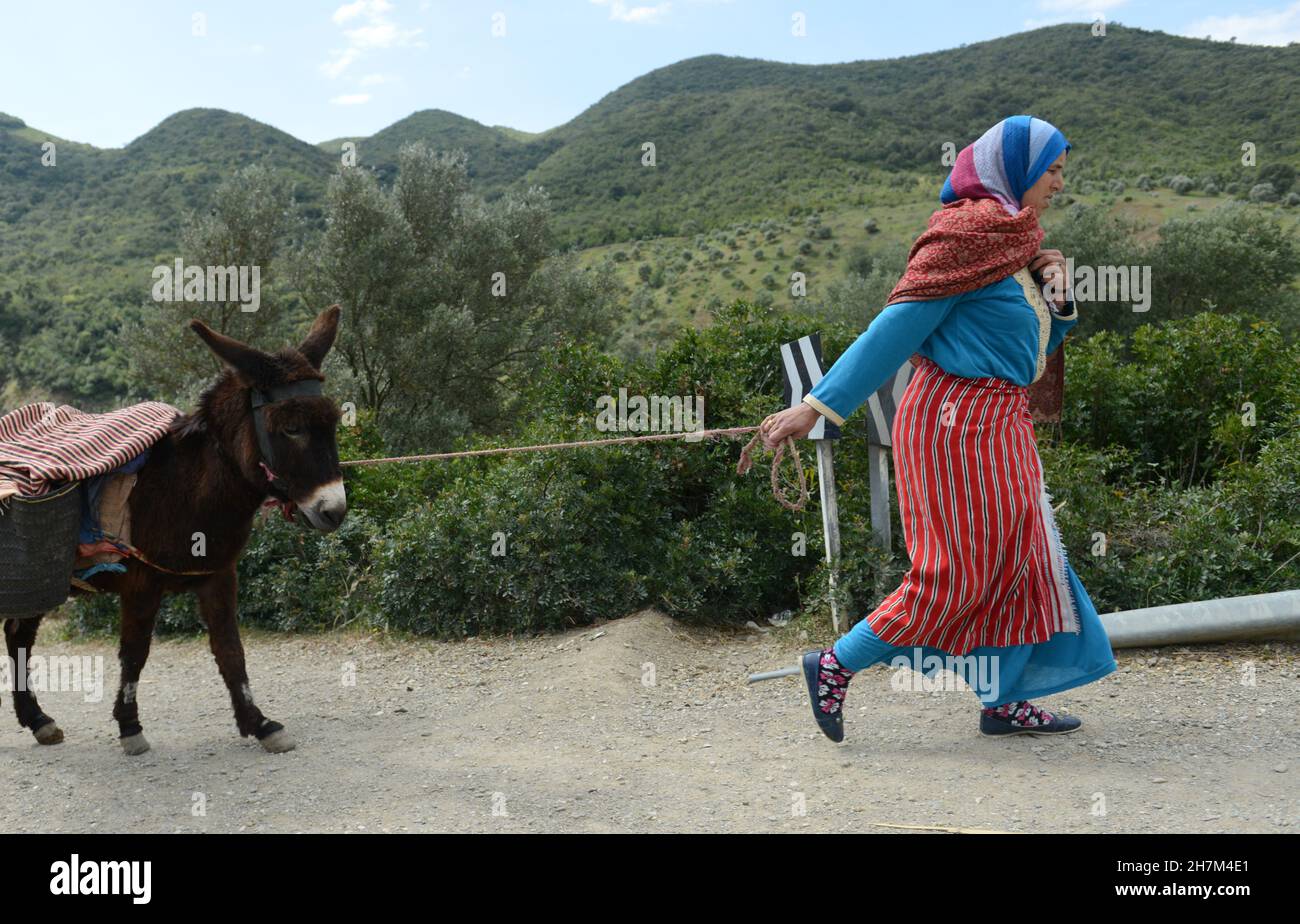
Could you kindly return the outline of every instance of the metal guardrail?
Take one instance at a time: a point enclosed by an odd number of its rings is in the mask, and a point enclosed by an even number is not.
[[[1099,614],[1114,649],[1124,648],[1239,640],[1300,640],[1300,589],[1272,593],[1185,603]]]

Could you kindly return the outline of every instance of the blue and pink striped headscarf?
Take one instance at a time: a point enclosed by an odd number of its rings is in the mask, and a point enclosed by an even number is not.
[[[1019,212],[1021,198],[1070,144],[1057,128],[1046,121],[1029,116],[1019,115],[1002,120],[987,131],[977,140],[960,151],[953,169],[944,184],[940,197],[944,205],[960,199],[996,199],[1012,216]]]

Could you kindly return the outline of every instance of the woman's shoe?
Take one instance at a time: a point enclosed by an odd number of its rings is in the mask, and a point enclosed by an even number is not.
[[[833,647],[818,651],[809,651],[803,655],[802,665],[814,718],[825,735],[833,741],[841,742],[844,736],[842,710],[847,685],[853,673],[842,667],[835,658]]]
[[[980,733],[986,736],[1065,734],[1077,730],[1082,723],[1080,718],[1072,716],[1057,716],[1041,709],[1026,701],[1017,701],[997,707],[982,709],[980,717]]]

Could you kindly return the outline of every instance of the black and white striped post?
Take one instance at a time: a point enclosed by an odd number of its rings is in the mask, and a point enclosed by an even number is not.
[[[887,450],[892,447],[891,433],[894,417],[914,368],[908,361],[869,399],[867,416],[872,522],[873,533],[887,550],[890,544],[889,487],[889,464]],[[808,435],[817,443],[818,472],[827,560],[830,565],[832,619],[836,634],[840,632],[836,583],[840,546],[837,507],[830,440],[840,438],[838,427],[822,417]],[[781,347],[782,363],[785,382],[784,397],[789,407],[797,407],[823,376],[820,336],[815,333]],[[802,668],[798,665],[776,670],[751,674],[747,682],[752,683],[802,674]]]
[[[840,629],[837,587],[837,574],[840,555],[840,538],[831,441],[841,437],[840,429],[822,416],[807,436],[815,442],[818,468],[818,482],[822,513],[826,560],[829,566],[830,594],[833,628],[838,635]],[[814,333],[780,347],[784,377],[784,398],[788,407],[797,407],[823,376],[820,334]]]

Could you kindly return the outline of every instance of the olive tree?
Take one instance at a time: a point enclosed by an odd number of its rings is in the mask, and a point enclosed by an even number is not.
[[[398,178],[386,189],[370,171],[344,167],[329,183],[324,236],[302,254],[300,286],[310,304],[342,304],[343,325],[334,351],[350,377],[358,407],[371,409],[387,441],[395,447],[438,447],[467,432],[501,429],[506,423],[514,387],[530,373],[543,349],[565,338],[603,341],[613,328],[616,285],[608,270],[580,270],[570,256],[552,254],[549,197],[539,188],[507,194],[489,204],[472,192],[463,153],[436,153],[417,143],[400,150]]]
[[[161,273],[174,277],[174,263],[167,261],[140,276],[149,281],[149,297],[143,300],[136,317],[124,322],[118,338],[127,363],[127,380],[132,390],[140,395],[168,398],[182,404],[190,404],[219,368],[219,362],[188,329],[189,318],[199,317],[212,328],[240,340],[273,349],[288,341],[295,324],[294,299],[284,297],[276,285],[276,263],[296,229],[290,190],[273,172],[262,165],[250,165],[235,172],[218,186],[207,209],[192,215],[183,227],[179,256],[185,268],[199,267],[205,277],[202,296],[198,301],[183,299],[184,279],[171,278],[171,300],[159,300]],[[223,278],[223,289],[207,287],[208,269],[230,268],[242,271],[249,286],[257,282],[255,298],[238,286],[224,285],[235,277]]]

